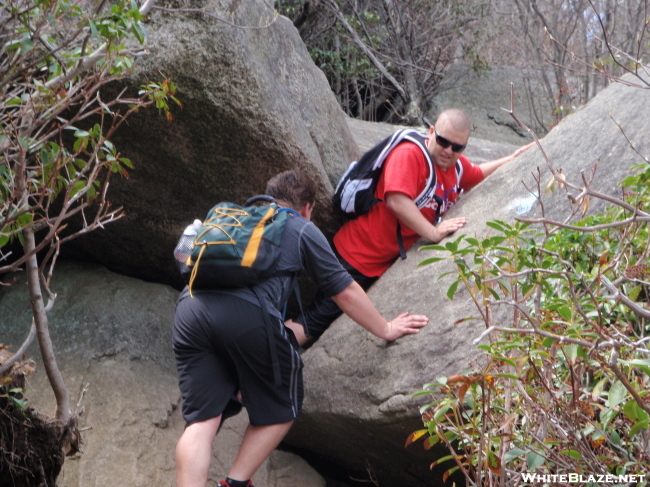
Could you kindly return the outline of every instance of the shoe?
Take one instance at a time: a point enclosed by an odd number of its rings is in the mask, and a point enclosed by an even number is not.
[[[218,485],[220,486],[218,487],[230,487],[230,485],[225,481],[220,481]],[[253,481],[249,481],[247,485],[247,487],[254,487],[254,486],[252,482]]]

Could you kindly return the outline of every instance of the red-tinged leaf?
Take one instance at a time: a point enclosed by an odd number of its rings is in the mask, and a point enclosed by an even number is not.
[[[424,449],[428,451],[429,450],[441,440],[438,436],[430,436],[429,438],[425,439],[423,443]]]
[[[584,197],[582,201],[582,216],[584,217],[588,211],[590,206],[590,201],[589,197]]]
[[[450,376],[447,380],[447,385],[455,383],[460,382],[468,384],[472,382],[471,381],[469,377],[465,375],[458,374]]]
[[[434,462],[430,465],[430,469],[432,469],[439,464],[446,461],[451,460],[461,460],[465,457],[461,456],[448,455],[438,459],[438,460]]]
[[[604,443],[605,443],[605,437],[599,437],[599,438],[591,440],[591,445],[593,448],[597,448],[600,446]]]
[[[434,411],[433,411],[430,409],[426,410],[428,411],[423,412],[422,417],[423,421],[428,422],[432,421],[434,418]]]
[[[516,418],[518,417],[518,414],[516,413],[512,413],[514,414],[509,415],[505,420],[498,430],[498,431],[502,431],[506,429],[511,422]]]
[[[405,444],[405,448],[412,443],[416,441],[423,436],[428,433],[428,429],[422,429],[414,432],[409,435],[407,439]]]
[[[458,392],[458,396],[459,402],[463,402],[464,398],[465,395],[469,387],[469,384],[467,383],[463,383],[459,388]]]
[[[451,472],[448,471],[444,472],[444,473],[442,477],[443,483],[448,479],[450,473]]]
[[[467,317],[469,318],[465,318],[457,320],[452,323],[452,326],[456,326],[462,323],[469,321],[475,320],[477,318],[473,317]]]
[[[492,473],[496,475],[500,475],[501,471],[501,462],[498,456],[492,451],[488,451],[486,462],[487,462],[487,466]]]
[[[605,266],[608,262],[609,259],[608,258],[610,251],[607,249],[600,255],[599,260],[599,264],[601,267]]]

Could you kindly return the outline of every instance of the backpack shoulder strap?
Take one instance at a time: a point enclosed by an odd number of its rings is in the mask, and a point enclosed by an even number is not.
[[[434,194],[436,183],[436,174],[435,167],[431,159],[426,143],[427,138],[420,133],[414,130],[410,130],[408,134],[405,135],[404,139],[413,142],[421,149],[429,169],[429,175],[423,190],[415,199],[416,206],[421,209],[426,205]]]

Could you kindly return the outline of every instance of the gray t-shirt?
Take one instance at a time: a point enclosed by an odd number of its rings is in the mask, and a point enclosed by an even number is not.
[[[323,234],[312,222],[298,215],[290,214],[285,225],[281,240],[281,253],[277,271],[283,273],[298,273],[305,268],[323,293],[327,296],[334,296],[342,291],[353,282],[353,278],[340,264]],[[266,299],[267,309],[271,315],[282,318],[281,311],[285,303],[289,298],[293,289],[292,282],[294,278],[288,276],[275,277],[255,286]],[[254,304],[260,305],[255,293],[250,287],[233,289],[192,291],[196,293],[224,293],[240,297]]]

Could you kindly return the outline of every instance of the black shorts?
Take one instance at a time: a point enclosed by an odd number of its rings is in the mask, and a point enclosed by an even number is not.
[[[237,391],[241,391],[243,404],[246,408],[252,425],[259,426],[284,423],[295,419],[300,411],[303,399],[302,360],[297,351],[298,347],[292,332],[286,328],[279,318],[270,317],[275,325],[271,331],[259,307],[241,298],[224,293],[208,292],[195,292],[194,297],[182,296],[177,303],[172,337],[183,404],[182,411],[187,425],[216,417],[223,413],[222,421],[238,413],[242,406],[236,398]],[[269,333],[273,333],[280,366],[281,386],[275,384],[269,344]]]

